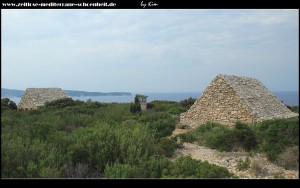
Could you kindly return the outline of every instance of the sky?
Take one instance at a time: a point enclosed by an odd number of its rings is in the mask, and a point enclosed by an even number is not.
[[[128,92],[202,92],[218,74],[224,74],[254,77],[261,81],[270,91],[299,91],[299,10],[260,10],[185,9],[128,10],[124,9],[48,9],[7,9],[1,11],[1,88],[24,89],[32,87],[59,87],[63,89],[105,92],[121,91]]]

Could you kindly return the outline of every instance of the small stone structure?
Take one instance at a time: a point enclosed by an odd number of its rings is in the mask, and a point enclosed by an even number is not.
[[[64,91],[62,89],[58,88],[27,88],[24,93],[18,105],[18,109],[36,109],[41,106],[42,106],[47,102],[49,102],[55,100],[64,98],[68,98],[68,97]]]
[[[274,118],[287,118],[299,116],[297,113],[294,113],[290,110],[275,96],[258,80],[254,78],[230,75],[217,75],[212,81],[203,93],[201,97],[195,101],[188,111],[180,115],[180,124],[194,128],[207,122],[215,122],[229,125],[230,126],[239,121],[246,123],[253,123]]]
[[[146,111],[147,109],[147,98],[148,96],[137,94],[136,97],[137,95],[141,108],[142,111]]]

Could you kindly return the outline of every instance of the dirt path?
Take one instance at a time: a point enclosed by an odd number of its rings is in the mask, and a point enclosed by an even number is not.
[[[176,150],[174,159],[180,156],[185,155],[183,156],[189,155],[193,158],[198,160],[207,161],[212,164],[216,164],[216,165],[225,167],[232,173],[233,173],[240,178],[252,178],[267,179],[276,178],[299,179],[299,171],[286,170],[271,163],[264,157],[259,154],[254,155],[256,156],[251,156],[247,153],[243,152],[221,152],[191,143],[183,143],[184,148]],[[247,170],[243,171],[239,171],[237,168],[238,164],[238,160],[240,159],[244,161],[248,156],[251,162],[250,166]]]
[[[260,154],[255,154],[254,156],[250,156],[249,153],[243,152],[221,152],[202,146],[200,146],[195,143],[183,143],[184,149],[177,149],[175,153],[173,160],[183,155],[191,155],[192,158],[198,160],[207,161],[212,164],[216,164],[216,165],[225,167],[232,173],[241,178],[250,178],[269,179],[277,177],[278,178],[295,179],[299,179],[299,171],[285,170],[284,168],[276,166],[275,164],[269,162],[266,157]],[[238,161],[240,160],[245,161],[248,156],[251,162],[250,166],[247,170],[241,171],[238,170]],[[171,137],[191,131],[190,129],[186,130],[187,129],[175,129]]]

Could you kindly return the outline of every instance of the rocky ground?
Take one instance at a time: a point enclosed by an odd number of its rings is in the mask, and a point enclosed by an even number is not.
[[[276,178],[295,179],[299,179],[299,171],[286,170],[283,168],[269,162],[266,157],[261,154],[257,154],[250,156],[250,154],[246,152],[221,152],[202,146],[200,146],[195,143],[183,143],[183,149],[177,149],[174,156],[173,160],[183,155],[191,155],[192,158],[203,161],[207,161],[212,164],[216,164],[216,165],[225,167],[232,173],[240,178],[245,179],[272,179]],[[238,164],[241,164],[241,161],[245,161],[247,157],[250,159],[250,164],[248,168],[243,170],[238,170]],[[182,133],[178,129],[176,133]]]

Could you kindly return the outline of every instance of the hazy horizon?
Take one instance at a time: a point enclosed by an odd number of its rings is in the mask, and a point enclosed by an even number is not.
[[[144,91],[120,91],[115,90],[111,91],[106,91],[109,92],[130,92],[131,94],[144,93],[200,93],[204,92],[204,90],[200,91],[173,91],[175,92],[163,91],[165,92],[157,91],[146,92]],[[89,91],[77,89],[68,89],[60,88],[63,90],[72,90],[76,91],[91,92],[101,92],[106,93],[102,91],[96,91],[92,90],[92,91],[87,90]],[[280,90],[269,90],[272,92],[295,92],[299,93],[299,90],[290,91]],[[13,90],[20,90],[25,91],[25,89],[23,90],[24,89],[11,89]],[[10,89],[12,88],[3,88],[2,86],[2,89]],[[54,88],[53,86],[52,88]]]
[[[1,11],[2,56],[1,61],[1,88],[24,90],[33,87],[57,87],[67,90],[72,90],[96,92],[129,92],[133,93],[166,92],[203,92],[217,74],[223,74],[245,76],[256,78],[260,81],[271,91],[299,91],[299,10],[279,10],[253,9],[249,10],[237,9],[233,10],[195,9],[190,10],[170,9],[147,10],[71,9],[66,10],[60,9],[6,9]]]

